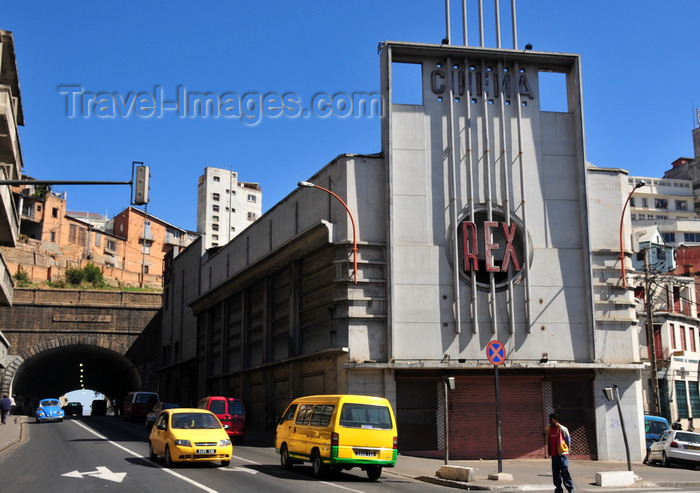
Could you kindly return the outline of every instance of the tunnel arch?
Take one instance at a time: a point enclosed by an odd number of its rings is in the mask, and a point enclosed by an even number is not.
[[[44,341],[27,349],[17,356],[5,371],[1,389],[4,393],[17,395],[18,405],[26,407],[42,398],[51,397],[60,397],[66,393],[81,388],[80,369],[83,368],[83,387],[102,393],[110,399],[123,396],[130,391],[141,389],[141,378],[136,367],[124,354],[128,348],[115,347],[112,338],[91,335],[79,336],[75,335]]]

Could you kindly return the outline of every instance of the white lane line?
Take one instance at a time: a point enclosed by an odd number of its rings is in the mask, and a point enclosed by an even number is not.
[[[332,483],[323,481],[319,481],[319,483],[334,487],[345,490],[357,493],[366,493],[361,490],[357,490],[353,489],[347,487]],[[263,465],[254,461],[246,459],[242,457],[237,456],[233,456],[233,458],[250,463],[254,465]]]
[[[81,422],[75,420],[71,420],[72,423],[75,423],[94,435],[112,445],[128,453],[137,458],[146,460],[147,458],[117,443],[112,441]],[[159,469],[195,486],[209,493],[219,493],[216,491],[206,486],[169,469],[160,466],[155,464]]]

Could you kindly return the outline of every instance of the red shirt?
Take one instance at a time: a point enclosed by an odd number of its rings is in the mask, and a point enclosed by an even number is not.
[[[549,434],[548,439],[549,455],[552,456],[559,455],[558,449],[560,439],[559,437],[558,426],[550,426]]]

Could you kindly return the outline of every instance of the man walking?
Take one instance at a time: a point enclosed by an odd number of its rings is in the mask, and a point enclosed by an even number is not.
[[[574,487],[568,467],[568,457],[570,446],[570,435],[568,429],[560,424],[555,413],[549,414],[549,425],[545,431],[547,439],[547,453],[551,460],[553,480],[555,488],[555,493],[563,493],[562,483],[569,493],[574,492]]]
[[[5,425],[8,416],[10,412],[11,406],[11,399],[5,394],[0,401],[1,425]]]

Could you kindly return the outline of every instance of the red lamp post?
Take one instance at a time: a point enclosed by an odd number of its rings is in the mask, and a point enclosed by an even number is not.
[[[354,283],[357,284],[357,236],[355,220],[346,202],[335,193],[330,190],[312,183],[304,181],[301,181],[297,184],[302,187],[316,188],[325,191],[337,199],[343,206],[346,210],[351,221],[353,232],[353,263]]]
[[[620,219],[619,236],[620,256],[621,274],[622,285],[623,289],[627,289],[626,276],[625,261],[625,257],[623,243],[623,223],[625,215],[625,211],[630,200],[634,192],[638,189],[646,185],[645,181],[639,181],[634,187],[632,191],[628,195],[623,207],[621,217]]]

